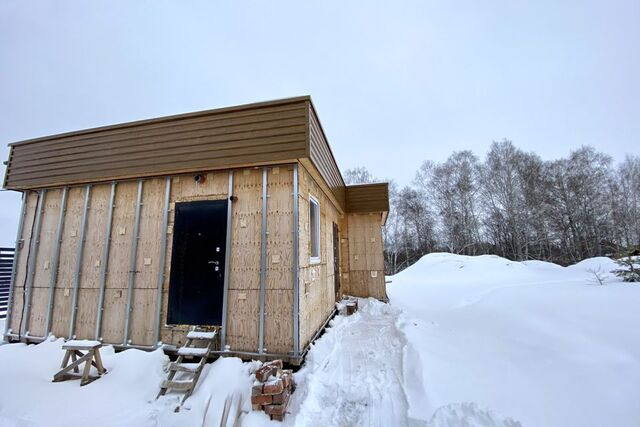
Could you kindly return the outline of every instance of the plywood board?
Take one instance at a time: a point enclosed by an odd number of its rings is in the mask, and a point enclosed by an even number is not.
[[[69,288],[59,287],[61,288],[55,288],[54,295],[54,304],[52,316],[52,324],[51,333],[57,337],[63,337],[68,338],[70,316],[71,304],[71,296],[72,290]]]
[[[139,233],[136,266],[136,275],[134,285],[134,289],[157,289],[157,285],[160,253],[160,243],[163,230],[161,230],[162,224],[165,194],[165,180],[158,178],[144,181],[142,204],[140,214]],[[132,330],[136,328],[134,324]]]
[[[293,290],[293,277],[292,273],[293,255],[293,166],[284,166],[282,167],[268,168],[267,185],[267,233],[266,290],[284,289]]]
[[[78,294],[78,307],[75,330],[76,339],[94,339],[98,298],[99,289],[93,288],[80,288]]]
[[[83,251],[80,288],[99,288],[100,280],[100,267],[101,259],[105,242],[105,232],[111,188],[111,184],[100,184],[92,187],[91,191],[89,209],[87,215],[87,221]]]
[[[132,240],[137,192],[138,182],[123,182],[117,184],[113,213],[109,259],[107,272],[106,289],[126,289],[128,285],[128,273],[130,269],[130,255]]]
[[[35,213],[37,206],[38,196],[37,192],[28,192],[27,196],[27,202],[25,210],[25,215],[23,223],[23,229],[20,238],[22,242],[20,252],[18,256],[16,275],[14,282],[14,293],[12,305],[12,312],[10,329],[17,333],[20,329],[20,324],[23,320],[23,293],[26,283],[26,275],[27,261],[31,240],[31,233],[34,225]]]
[[[232,208],[233,215],[232,222],[232,241],[230,267],[229,289],[238,289],[255,290],[259,289],[260,281],[261,231],[262,196],[262,169],[245,169],[234,172],[234,183],[233,188],[234,200]]]
[[[287,354],[293,349],[293,323],[292,319],[293,297],[293,290],[266,290],[265,295],[265,338],[264,345],[267,353]]]
[[[131,319],[130,320],[131,326],[130,335],[130,339],[133,345],[142,345],[149,346],[154,344],[155,313],[157,289],[136,289],[133,295]]]
[[[33,288],[32,292],[31,303],[32,305],[30,313],[30,317],[27,329],[30,335],[41,337],[45,335],[45,326],[48,303],[48,295],[49,291],[48,288],[40,288]]]
[[[103,320],[101,338],[107,343],[122,344],[124,337],[125,314],[126,306],[126,289],[105,289],[105,299],[103,315]]]
[[[41,228],[40,232],[36,266],[33,287],[49,287],[50,278],[52,273],[56,267],[51,265],[52,257],[56,244],[55,240],[60,212],[60,206],[62,191],[61,189],[53,189],[47,191],[45,198],[44,207],[41,219]]]
[[[229,315],[227,324],[226,339],[226,343],[230,346],[231,350],[256,352],[258,349],[258,332],[259,326],[258,322],[259,314],[258,296],[259,290],[238,290],[230,289],[228,293],[228,305]]]

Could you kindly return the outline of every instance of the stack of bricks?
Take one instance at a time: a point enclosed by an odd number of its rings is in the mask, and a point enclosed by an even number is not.
[[[251,401],[253,410],[263,410],[272,420],[283,421],[290,396],[295,391],[292,370],[283,370],[283,365],[282,360],[276,360],[262,365],[255,373],[255,381],[252,390],[252,396]]]

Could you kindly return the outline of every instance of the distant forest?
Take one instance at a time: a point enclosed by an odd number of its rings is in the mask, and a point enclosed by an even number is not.
[[[385,266],[387,274],[393,274],[406,268],[427,253],[442,251],[468,255],[495,254],[513,260],[543,260],[566,265],[591,257],[623,255],[640,245],[640,156],[628,155],[622,163],[614,164],[610,156],[585,146],[571,152],[567,158],[545,162],[538,155],[520,150],[509,140],[493,143],[485,159],[481,160],[471,151],[454,152],[444,163],[424,161],[411,184],[401,187],[390,179],[390,211],[385,228]],[[349,184],[381,181],[359,166],[344,173],[345,181]]]

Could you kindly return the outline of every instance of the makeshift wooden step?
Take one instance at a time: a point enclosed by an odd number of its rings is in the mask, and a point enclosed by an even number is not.
[[[180,406],[192,394],[196,386],[202,371],[210,354],[215,348],[218,330],[210,331],[202,331],[194,328],[187,333],[185,344],[177,351],[178,357],[176,361],[170,364],[167,379],[162,382],[157,398],[164,395],[170,390],[184,393]],[[192,358],[194,357],[200,357],[199,363],[195,364],[189,364],[182,362],[186,358]],[[201,343],[205,343],[205,347],[196,347],[192,345],[195,340]],[[176,381],[175,377],[178,372],[183,373],[186,377]],[[178,411],[179,407],[175,409]]]
[[[71,340],[63,344],[62,348],[65,352],[61,366],[61,370],[55,374],[52,381],[57,382],[72,379],[81,379],[80,386],[88,384],[104,375],[107,371],[103,366],[99,350],[103,346],[99,341],[81,340]],[[90,376],[91,365],[97,368],[98,376]],[[85,363],[82,374],[80,374],[79,365]],[[68,363],[71,359],[71,364]]]

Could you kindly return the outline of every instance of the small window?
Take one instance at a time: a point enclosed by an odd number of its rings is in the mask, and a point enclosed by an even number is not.
[[[309,196],[309,216],[310,226],[309,228],[310,234],[309,238],[310,242],[310,258],[311,262],[320,262],[320,208],[318,200],[311,196]]]

